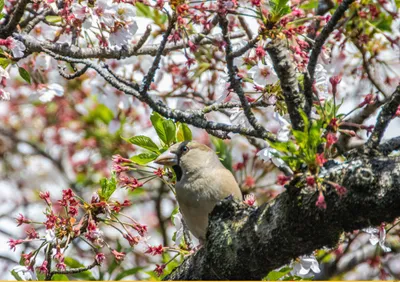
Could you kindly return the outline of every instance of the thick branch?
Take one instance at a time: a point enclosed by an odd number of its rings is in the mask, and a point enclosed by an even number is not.
[[[27,0],[19,0],[14,10],[5,26],[1,27],[0,28],[0,38],[4,39],[11,35],[15,30],[19,22],[24,14],[26,6],[31,1]]]
[[[73,45],[56,43],[44,42],[38,41],[32,37],[25,34],[21,34],[24,38],[24,43],[30,53],[41,52],[43,48],[63,56],[82,59],[87,58],[119,59],[126,58],[133,56],[144,55],[148,55],[155,56],[159,47],[159,44],[151,44],[141,47],[144,43],[142,39],[148,37],[146,32],[136,45],[126,46],[121,47],[115,46],[107,48],[94,47],[92,48],[81,48]],[[205,39],[203,34],[199,34],[190,36],[190,40],[201,45],[207,45],[214,44],[218,36],[209,36]],[[165,56],[168,52],[182,49],[186,47],[186,43],[182,40],[176,43],[168,43],[163,52]],[[231,38],[240,38],[246,35],[242,30],[238,32],[235,32],[230,35]]]
[[[295,67],[292,61],[284,40],[275,39],[274,41],[267,45],[267,50],[273,62],[274,68],[278,75],[285,100],[293,127],[294,129],[299,130],[303,128],[304,122],[299,110],[302,110],[308,115],[311,109],[311,101],[305,101],[304,95],[300,92]]]
[[[393,138],[378,146],[378,151],[382,153],[385,156],[389,155],[391,153],[396,150],[399,150],[400,148],[400,136]]]
[[[400,103],[400,84],[392,95],[388,102],[383,106],[381,112],[379,113],[375,127],[366,145],[368,149],[375,149],[379,144],[387,127],[395,114]]]
[[[210,217],[210,223],[205,246],[186,260],[165,279],[198,280],[235,279],[258,280],[264,277],[268,272],[289,262],[300,255],[309,254],[316,249],[335,246],[342,232],[352,231],[373,225],[378,225],[384,221],[391,221],[400,215],[400,194],[398,190],[400,183],[400,157],[382,157],[373,159],[360,159],[345,163],[334,165],[319,176],[323,178],[341,184],[347,188],[347,193],[341,199],[332,188],[328,186],[325,195],[328,209],[322,210],[318,209],[315,205],[317,194],[301,194],[299,188],[290,189],[291,193],[285,192],[280,195],[271,203],[263,205],[257,209],[247,207],[243,204],[225,200],[215,208]]]

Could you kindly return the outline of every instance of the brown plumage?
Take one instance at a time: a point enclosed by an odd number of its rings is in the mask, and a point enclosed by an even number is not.
[[[223,166],[215,152],[206,145],[193,141],[189,142],[185,141],[172,146],[155,160],[156,163],[172,166],[177,174],[176,193],[177,199],[184,219],[191,233],[201,241],[202,243],[205,239],[208,222],[208,216],[215,206],[217,202],[231,195],[242,201],[242,194],[238,185],[234,177],[230,171]]]

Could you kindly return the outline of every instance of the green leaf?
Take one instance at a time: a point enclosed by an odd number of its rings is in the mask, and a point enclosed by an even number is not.
[[[152,112],[152,113],[150,117],[151,122],[158,136],[164,144],[167,144],[167,137],[166,133],[164,129],[163,122],[166,119],[156,112]]]
[[[15,270],[12,270],[11,273],[16,280],[19,281],[23,281],[23,280]]]
[[[27,82],[30,84],[31,83],[31,79],[30,75],[28,71],[21,67],[18,68],[20,76]]]
[[[278,280],[287,274],[293,269],[289,267],[285,267],[277,271],[272,271],[268,273],[268,274],[263,280],[273,281],[277,281]]]
[[[306,3],[301,5],[299,8],[303,10],[307,10],[316,9],[318,6],[318,1],[316,0],[312,0],[307,2]]]
[[[6,68],[11,62],[11,60],[4,58],[0,58],[0,67],[2,67],[3,69],[7,69]]]
[[[170,217],[172,221],[172,217],[177,214],[179,213],[179,208],[177,205],[172,212],[170,216]]]
[[[272,21],[275,22],[279,21],[280,18],[291,12],[291,10],[288,4],[289,1],[287,0],[269,0],[271,9],[270,11],[272,16]]]
[[[0,13],[3,9],[4,7],[4,0],[0,0]]]
[[[113,194],[117,187],[117,181],[115,175],[115,173],[114,172],[112,176],[110,179],[104,178],[100,180],[101,190],[100,188],[99,194],[100,198],[107,201],[111,196]]]
[[[178,123],[178,126],[177,139],[179,142],[186,141],[191,141],[192,139],[192,133],[190,129],[187,124],[183,123]]]
[[[136,267],[126,270],[123,271],[116,276],[115,280],[120,280],[128,276],[136,274],[138,272],[144,268],[142,267]]]
[[[270,146],[278,151],[282,153],[296,153],[297,151],[295,144],[291,141],[286,141],[288,142],[269,142]]]
[[[166,145],[170,146],[171,144],[175,142],[176,134],[176,128],[175,123],[171,120],[167,120],[167,119],[163,121],[163,125],[164,131],[166,135]]]
[[[140,135],[139,136],[135,136],[125,140],[132,144],[139,146],[153,152],[158,153],[159,153],[159,151],[158,147],[149,137]]]
[[[137,9],[137,16],[151,18],[152,16],[152,12],[150,7],[142,3],[138,2],[136,2],[135,5]]]
[[[46,17],[46,21],[50,22],[51,23],[58,23],[62,21],[62,17],[60,16],[49,15],[47,16]]]
[[[232,156],[230,150],[230,148],[226,145],[224,141],[218,138],[214,137],[212,137],[211,140],[216,149],[217,154],[221,160],[222,164],[228,169],[231,171],[232,171]]]
[[[140,165],[144,165],[154,160],[158,157],[158,154],[151,152],[147,153],[142,153],[134,156],[130,158],[132,161]]]
[[[89,112],[88,116],[86,118],[87,121],[90,122],[94,122],[98,120],[99,120],[108,125],[110,123],[114,116],[113,112],[106,106],[102,104],[98,104],[96,108]]]
[[[53,275],[51,280],[54,281],[69,281],[68,277],[66,275],[62,274],[57,274]]]
[[[87,270],[80,273],[73,274],[74,277],[83,279],[84,280],[89,280],[91,281],[96,280],[91,271]],[[83,267],[85,266],[76,260],[70,257],[65,257],[65,261],[64,259],[65,264],[71,268],[78,268]]]

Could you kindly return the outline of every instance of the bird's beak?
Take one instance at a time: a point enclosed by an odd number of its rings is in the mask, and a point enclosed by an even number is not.
[[[172,151],[167,150],[159,156],[158,157],[154,162],[158,164],[169,166],[173,166],[178,165],[178,156],[174,153],[170,152]]]

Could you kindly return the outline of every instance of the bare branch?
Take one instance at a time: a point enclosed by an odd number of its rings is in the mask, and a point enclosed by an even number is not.
[[[68,269],[63,271],[61,270],[55,270],[50,272],[50,274],[51,276],[55,274],[75,274],[83,272],[91,269],[100,264],[96,261],[95,261],[90,265],[85,267],[75,268]]]
[[[107,48],[98,47],[88,48],[81,48],[74,45],[46,42],[40,42],[31,36],[24,34],[16,35],[19,39],[23,41],[29,52],[40,52],[44,49],[46,49],[60,55],[68,57],[80,59],[91,58],[100,59],[98,58],[107,59],[118,59],[127,58],[132,56],[147,55],[155,56],[159,47],[159,44],[153,44],[142,46],[147,39],[151,32],[147,29],[146,33],[142,37],[139,42],[131,46],[115,46]],[[218,36],[208,36],[205,38],[205,34],[199,34],[190,36],[189,40],[200,43],[196,44],[205,45],[214,44]],[[182,40],[176,43],[168,43],[164,49],[163,54],[164,55],[171,51],[179,50],[186,47],[186,43]],[[230,35],[231,38],[240,38],[246,35],[243,31],[239,31]]]
[[[366,144],[367,151],[370,151],[376,148],[379,144],[388,125],[392,119],[395,114],[400,103],[400,84],[386,104],[382,108],[381,112],[379,113],[375,127],[369,139]]]
[[[243,107],[244,113],[249,122],[257,131],[261,133],[266,132],[266,129],[260,124],[251,110],[251,108],[247,99],[245,96],[242,86],[241,81],[237,76],[237,68],[234,64],[234,58],[231,56],[229,56],[232,51],[232,45],[230,39],[228,35],[228,21],[225,16],[219,15],[219,21],[223,36],[226,43],[226,60],[229,77],[230,87],[235,91],[238,96]]]
[[[59,72],[61,76],[69,80],[74,79],[81,76],[82,75],[86,72],[89,68],[86,64],[83,68],[71,74],[66,73],[65,70],[65,66],[58,66]]]
[[[307,68],[308,68],[308,74],[311,81],[313,81],[315,69],[319,55],[326,40],[333,31],[336,25],[343,16],[346,11],[349,7],[355,0],[343,0],[343,1],[334,13],[332,17],[329,21],[324,27],[319,36],[315,39],[315,43],[312,49],[309,61]]]
[[[245,17],[243,16],[239,16],[238,18],[240,23],[242,27],[245,31],[247,35],[248,39],[252,39],[254,36],[254,35],[247,22],[246,21]]]
[[[319,55],[326,40],[333,31],[335,27],[346,11],[349,7],[355,0],[344,0],[342,2],[334,13],[332,17],[329,21],[324,27],[320,34],[319,34],[315,40],[315,43],[312,48],[307,68],[308,72],[305,76],[304,87],[304,92],[308,103],[312,102],[312,95],[313,97],[312,87],[314,80],[314,75]]]

